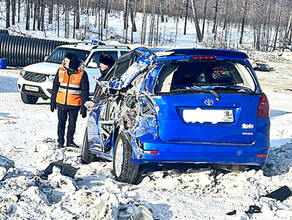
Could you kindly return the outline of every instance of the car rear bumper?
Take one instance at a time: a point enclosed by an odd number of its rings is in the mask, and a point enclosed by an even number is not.
[[[235,164],[246,165],[261,166],[265,163],[269,148],[269,137],[262,135],[262,137],[259,137],[256,142],[250,145],[242,145],[220,144],[203,143],[197,144],[172,144],[160,142],[150,143],[144,143],[144,151],[142,155],[141,159],[131,157],[134,164],[153,163],[202,163],[225,164]],[[144,152],[155,152],[156,154],[150,154]]]

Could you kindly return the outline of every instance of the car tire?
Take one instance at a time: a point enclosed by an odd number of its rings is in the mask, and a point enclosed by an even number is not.
[[[83,164],[88,164],[92,162],[93,160],[94,162],[95,155],[91,153],[89,149],[88,134],[87,128],[86,128],[84,136],[82,148],[81,153],[81,160]]]
[[[139,166],[133,164],[131,160],[132,152],[132,148],[130,144],[125,135],[126,134],[120,133],[117,137],[117,139],[115,143],[114,155],[113,162],[113,170],[117,181],[121,182],[130,183],[134,183],[136,179],[138,172],[138,170]]]
[[[38,101],[38,97],[36,96],[29,95],[24,93],[21,93],[21,97],[22,101],[26,104],[34,104]]]

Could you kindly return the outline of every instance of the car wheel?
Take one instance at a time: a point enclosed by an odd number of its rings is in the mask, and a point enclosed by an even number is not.
[[[36,96],[29,95],[24,93],[21,93],[21,97],[22,101],[26,104],[34,104],[38,101],[38,97]]]
[[[113,163],[113,170],[116,178],[118,182],[134,183],[137,176],[139,166],[133,164],[131,160],[132,150],[132,148],[126,137],[123,133],[120,133],[117,138],[115,145]]]
[[[94,160],[95,156],[95,155],[90,152],[89,148],[88,137],[88,133],[87,128],[86,128],[84,136],[82,149],[81,152],[81,159],[82,163],[87,164],[91,163]]]

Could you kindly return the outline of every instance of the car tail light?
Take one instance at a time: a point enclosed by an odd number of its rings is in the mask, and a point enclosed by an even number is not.
[[[188,58],[191,60],[206,60],[215,59],[215,57],[213,56],[195,56]]]
[[[262,93],[258,108],[257,117],[260,118],[269,118],[269,103],[266,95],[264,94],[266,93]]]

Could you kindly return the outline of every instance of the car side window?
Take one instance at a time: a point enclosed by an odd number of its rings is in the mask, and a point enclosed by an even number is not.
[[[89,61],[90,62],[95,62],[97,65],[98,67],[100,63],[99,62],[99,58],[101,54],[108,54],[112,56],[114,60],[117,60],[118,56],[117,51],[97,51],[96,53],[95,51]]]

